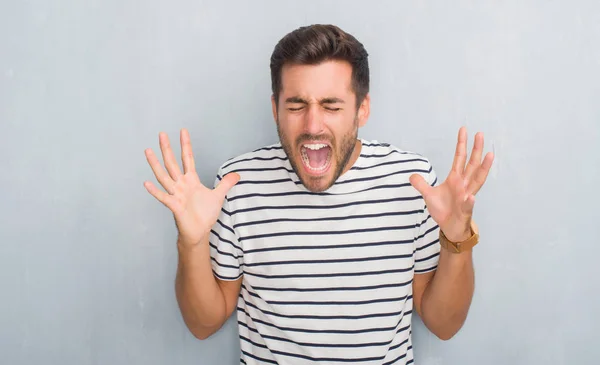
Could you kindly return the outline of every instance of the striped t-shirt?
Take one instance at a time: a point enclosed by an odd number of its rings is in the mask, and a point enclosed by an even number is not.
[[[228,161],[220,168],[217,181],[229,172],[237,172],[242,178],[230,191],[210,237],[212,265],[216,277],[222,280],[234,280],[244,276],[237,311],[242,364],[412,364],[411,317],[413,313],[412,284],[414,274],[435,270],[439,257],[438,226],[429,215],[423,199],[408,181],[411,174],[420,173],[433,186],[436,182],[436,176],[428,160],[418,154],[404,151],[387,144],[362,139],[361,154],[351,169],[341,176],[331,188],[321,193],[310,192],[303,186],[279,143],[243,155]]]

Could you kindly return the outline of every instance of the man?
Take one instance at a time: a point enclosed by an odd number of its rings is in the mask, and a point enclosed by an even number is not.
[[[166,172],[150,149],[146,150],[147,159],[165,192],[146,181],[147,190],[174,213],[178,231],[179,260],[175,290],[184,321],[196,338],[205,339],[217,331],[237,308],[242,364],[286,364],[325,363],[412,364],[411,317],[415,310],[428,328],[441,339],[449,339],[464,325],[475,285],[471,250],[479,237],[471,218],[476,194],[486,180],[494,156],[488,153],[482,162],[483,136],[477,133],[469,163],[466,150],[467,138],[465,128],[460,128],[452,172],[441,184],[427,159],[418,154],[402,150],[387,144],[358,138],[358,129],[366,124],[370,110],[368,54],[355,38],[334,26],[316,25],[297,29],[279,41],[271,57],[272,107],[280,142],[234,158],[221,166],[214,190],[203,186],[198,178],[188,132],[181,130],[183,173],[179,168],[165,133],[159,136]]]

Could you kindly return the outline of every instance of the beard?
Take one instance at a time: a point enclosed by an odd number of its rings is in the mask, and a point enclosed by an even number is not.
[[[302,183],[309,191],[316,192],[321,192],[330,188],[337,180],[347,168],[356,146],[356,142],[358,135],[358,118],[355,116],[353,127],[343,135],[339,141],[333,135],[319,134],[320,135],[303,134],[299,135],[294,141],[284,133],[280,126],[279,117],[277,120],[277,130],[282,147],[288,158],[292,168]],[[314,141],[324,141],[328,141],[331,145],[331,157],[333,164],[334,172],[329,181],[322,181],[330,176],[329,172],[324,176],[316,177],[307,175],[303,169],[301,156],[299,154],[299,147],[304,143]]]

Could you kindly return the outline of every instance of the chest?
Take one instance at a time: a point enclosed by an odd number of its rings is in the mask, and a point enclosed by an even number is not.
[[[235,230],[244,252],[244,274],[246,282],[253,287],[269,289],[273,291],[317,292],[335,288],[372,287],[392,288],[412,279],[414,260],[414,241],[422,207],[422,200],[401,198],[404,195],[382,194],[355,194],[351,196],[315,196],[267,201],[259,199],[248,203],[251,214],[237,215]]]

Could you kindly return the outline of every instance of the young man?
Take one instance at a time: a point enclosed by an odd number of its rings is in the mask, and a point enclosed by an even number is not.
[[[367,52],[355,38],[334,26],[316,25],[295,30],[279,41],[271,57],[272,107],[280,142],[234,158],[221,166],[214,190],[202,185],[197,175],[188,131],[181,131],[183,173],[180,169],[164,132],[159,137],[166,172],[150,149],[146,150],[147,159],[165,192],[146,181],[147,190],[174,213],[178,231],[179,261],[176,284],[177,299],[185,322],[194,335],[202,340],[216,332],[236,309],[241,343],[241,364],[292,364],[325,363],[412,364],[411,317],[415,310],[430,331],[442,339],[449,339],[464,325],[474,289],[474,276],[471,250],[479,238],[471,218],[476,194],[486,180],[494,156],[488,153],[482,162],[483,136],[477,133],[471,157],[467,164],[467,137],[464,127],[459,132],[453,167],[448,177],[440,184],[427,158],[383,143],[358,138],[358,129],[368,121],[370,106]]]

